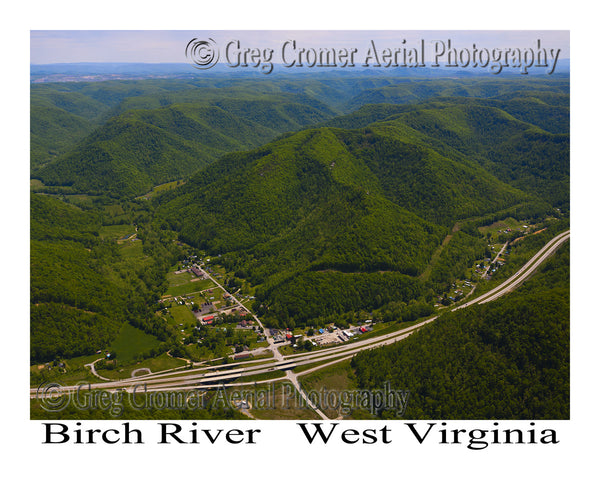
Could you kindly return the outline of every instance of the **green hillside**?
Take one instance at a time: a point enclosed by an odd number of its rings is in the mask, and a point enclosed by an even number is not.
[[[178,179],[209,163],[211,157],[210,150],[202,149],[199,143],[187,141],[178,135],[139,120],[135,116],[127,115],[111,119],[71,153],[63,157],[58,161],[45,167],[34,175],[48,185],[65,185],[72,186],[74,190],[91,194],[104,194],[112,196],[133,196],[142,194],[148,191],[155,185]]]
[[[145,193],[155,185],[183,178],[207,165],[226,152],[251,148],[267,141],[288,129],[297,129],[309,123],[322,121],[333,113],[322,105],[318,108],[296,102],[297,96],[285,95],[244,100],[224,98],[192,104],[174,104],[153,109],[128,110],[112,118],[88,136],[74,150],[32,174],[48,185],[68,185],[75,191],[90,194],[131,197]],[[202,96],[203,92],[195,92],[195,97]]]
[[[413,78],[415,79],[397,79],[387,85],[361,89],[353,98],[349,99],[346,105],[346,111],[355,110],[363,105],[383,103],[392,104],[399,104],[418,103],[434,97],[459,97],[488,98],[505,96],[510,97],[514,95],[523,96],[522,92],[537,92],[533,95],[549,93],[569,94],[569,78],[559,78],[548,81],[544,79],[514,79],[507,80],[501,79],[479,78],[451,79]]]
[[[409,128],[403,136],[401,125],[375,125],[363,130],[315,129],[302,131],[245,154],[228,155],[195,176],[186,185],[159,198],[159,213],[179,234],[181,239],[214,255],[224,253],[220,261],[240,276],[261,287],[257,290],[258,302],[269,307],[263,311],[272,322],[304,322],[320,313],[324,315],[361,308],[375,308],[394,298],[410,301],[424,294],[424,284],[417,277],[426,269],[433,254],[456,220],[496,211],[529,199],[527,195],[501,182],[475,163],[458,154],[452,159],[418,143],[423,135]]]
[[[359,389],[379,389],[388,381],[391,389],[410,390],[410,398],[404,417],[412,419],[569,419],[569,246],[563,246],[538,274],[507,296],[497,301],[446,314],[403,341],[383,348],[359,353],[352,361]],[[382,411],[381,417],[395,413]]]
[[[442,154],[463,164],[477,163],[498,179],[523,191],[537,196],[557,207],[568,209],[569,198],[570,144],[568,124],[569,115],[561,94],[548,93],[541,97],[551,103],[542,103],[533,96],[528,100],[511,99],[507,100],[456,98],[439,98],[423,104],[411,105],[368,105],[351,114],[333,119],[323,124],[348,128],[364,128],[368,126],[370,130],[387,136],[408,139],[416,144],[429,147]],[[490,201],[497,197],[496,192],[489,191]],[[542,128],[546,127],[557,133],[547,131]]]
[[[128,322],[164,340],[168,338],[164,325],[153,319],[152,306],[162,289],[166,272],[173,261],[174,249],[165,241],[145,250],[141,247],[148,241],[159,239],[149,231],[138,230],[138,236],[146,239],[135,241],[140,247],[136,254],[129,253],[133,243],[119,245],[114,241],[101,239],[99,232],[103,222],[103,214],[97,211],[84,211],[48,196],[33,193],[31,197],[31,272],[30,295],[31,360],[37,362],[90,354],[101,348],[107,348],[118,334],[124,322]]]
[[[136,81],[78,82],[35,84],[30,87],[30,123],[31,169],[36,172],[37,167],[55,160],[70,150],[110,116],[110,111],[128,96],[169,91],[186,87],[186,83],[147,80],[143,82]]]
[[[388,77],[318,75],[309,77],[285,75],[265,80],[215,76],[207,79],[83,82],[32,87],[32,159],[36,191],[63,195],[65,200],[87,205],[83,211],[41,195],[32,196],[32,357],[42,360],[60,354],[77,355],[110,343],[125,321],[163,340],[170,335],[152,313],[156,300],[166,291],[165,274],[178,257],[176,238],[219,259],[227,274],[248,281],[256,298],[255,310],[270,325],[291,326],[320,323],[355,312],[398,307],[399,311],[430,311],[438,296],[487,253],[487,242],[477,227],[507,218],[542,218],[555,207],[569,213],[569,122],[568,81],[536,79],[407,79]],[[132,233],[135,222],[137,238],[121,243],[104,234],[112,228]],[[163,183],[170,187],[155,190],[151,200],[134,199]],[[61,343],[54,347],[46,340],[61,331]],[[335,114],[357,108],[343,117]],[[106,201],[116,203],[104,211]]]

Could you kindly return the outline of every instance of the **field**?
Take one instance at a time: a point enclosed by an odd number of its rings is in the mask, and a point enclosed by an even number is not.
[[[131,378],[136,370],[144,369],[148,369],[153,373],[165,370],[168,370],[186,365],[186,362],[180,359],[171,357],[165,353],[164,353],[159,356],[154,358],[150,358],[125,367],[112,370],[105,370],[107,369],[98,370],[98,374],[104,377],[114,380]],[[148,371],[142,371],[134,376],[142,376],[149,373]]]
[[[300,377],[300,382],[304,391],[308,392],[329,392],[329,394],[323,397],[324,403],[321,409],[329,418],[337,418],[341,415],[351,418],[361,419],[369,415],[367,411],[359,411],[353,410],[353,406],[349,400],[346,405],[343,401],[342,392],[349,392],[356,389],[353,373],[350,364],[350,360],[346,360],[322,369],[308,375]],[[327,402],[331,402],[330,406]]]
[[[149,192],[137,198],[141,198],[148,199],[152,198],[156,194],[165,191],[170,190],[176,187],[185,183],[185,181],[179,180],[165,183],[156,186]]]
[[[111,239],[120,240],[126,237],[135,233],[135,228],[131,225],[124,224],[126,225],[115,225],[103,226],[100,230],[100,239]]]
[[[495,222],[490,225],[478,228],[479,232],[486,236],[488,233],[492,233],[492,238],[496,238],[500,230],[504,231],[509,228],[513,231],[525,231],[524,223],[520,222],[514,218],[510,217],[503,220]]]
[[[167,279],[169,282],[169,288],[166,293],[166,295],[173,296],[179,296],[215,287],[215,285],[211,280],[207,279],[201,280],[193,274],[189,272],[184,272],[177,274],[174,272],[167,273]]]
[[[132,241],[123,244],[121,249],[121,253],[124,258],[128,258],[130,259],[135,257],[142,258],[143,256],[143,246],[141,241]]]
[[[44,186],[43,182],[37,179],[30,179],[30,186],[31,190],[37,190],[43,188]]]
[[[99,380],[91,374],[89,369],[84,366],[101,357],[101,355],[89,355],[71,358],[63,361],[64,367],[53,366],[51,362],[47,366],[43,364],[39,365],[34,365],[30,367],[30,378],[31,386],[35,387],[46,381],[55,380],[62,383],[93,382]]]
[[[183,324],[186,328],[190,326],[190,324],[195,325],[196,321],[196,318],[188,307],[184,305],[176,305],[172,307],[171,306],[170,311],[172,316],[176,324]]]
[[[120,363],[127,363],[133,361],[136,355],[146,352],[159,345],[159,341],[153,336],[145,333],[125,322],[118,337],[113,342],[110,349],[116,353],[117,359]]]
[[[247,399],[252,407],[249,412],[252,417],[258,419],[319,420],[318,415],[308,407],[304,405],[302,400],[295,388],[288,381],[279,381],[271,384],[259,385],[252,387],[235,387],[225,390],[230,397],[233,391],[238,391],[237,395]]]

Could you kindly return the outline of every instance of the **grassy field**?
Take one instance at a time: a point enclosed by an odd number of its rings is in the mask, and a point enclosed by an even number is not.
[[[32,190],[36,190],[40,189],[44,187],[44,185],[42,181],[37,179],[30,179],[30,187]]]
[[[186,365],[186,361],[171,357],[165,353],[164,353],[157,357],[144,360],[124,367],[111,370],[103,369],[98,370],[98,374],[112,380],[117,380],[131,378],[134,371],[140,369],[145,368],[149,369],[152,373],[168,370]],[[139,378],[143,379],[143,375]],[[149,372],[142,372],[146,374]]]
[[[119,240],[136,232],[134,226],[125,224],[126,225],[115,225],[103,226],[100,230],[100,239],[110,239]]]
[[[121,329],[119,335],[113,342],[110,349],[116,353],[118,362],[123,364],[131,362],[137,354],[146,352],[159,345],[159,341],[153,336],[145,333],[127,323],[125,323]]]
[[[320,417],[309,407],[305,406],[299,395],[291,384],[286,381],[278,381],[273,384],[259,385],[252,387],[235,387],[226,390],[229,392],[236,390],[247,398],[252,406],[250,412],[253,417],[259,419],[310,420],[318,420]]]
[[[177,186],[185,184],[185,181],[181,180],[177,180],[175,181],[169,182],[155,186],[151,191],[137,198],[143,198],[148,199],[152,198],[156,194],[165,191],[170,190],[177,187]]]
[[[104,206],[104,210],[108,213],[113,216],[119,216],[124,214],[125,212],[122,206],[118,204],[113,204],[111,205],[106,205]]]
[[[179,337],[180,339],[190,334],[192,329],[198,324],[196,318],[190,309],[190,308],[185,305],[175,305],[168,309],[173,319],[168,319],[169,323],[173,324],[179,332]],[[181,330],[185,330],[185,332],[181,332]]]
[[[183,323],[185,327],[195,326],[197,321],[196,318],[190,309],[185,305],[175,305],[169,309],[172,316],[177,325]]]
[[[345,361],[326,367],[310,374],[300,377],[300,382],[303,389],[307,391],[313,390],[315,391],[324,387],[328,390],[338,391],[351,389],[355,388],[352,371],[350,367],[350,359]]]
[[[271,372],[267,372],[253,375],[242,376],[238,379],[231,383],[233,384],[238,383],[253,382],[257,382],[259,381],[285,377],[285,372],[281,371],[275,371]]]
[[[356,390],[356,386],[350,364],[350,360],[346,360],[299,378],[301,386],[310,396],[309,392],[329,392],[329,394],[318,398],[323,398],[324,402],[321,409],[329,418],[337,418],[341,415],[347,418],[354,418],[361,419],[370,416],[367,411],[353,411],[351,403],[343,404],[343,392],[348,392]],[[332,404],[327,403],[327,398]]]
[[[189,272],[184,272],[177,274],[174,272],[167,273],[167,279],[169,282],[169,287],[165,295],[177,296],[189,294],[194,292],[198,292],[210,288],[214,288],[215,284],[209,279],[200,280],[193,274]]]
[[[39,365],[34,365],[30,367],[30,382],[32,387],[38,386],[45,381],[56,381],[62,384],[74,384],[78,382],[97,382],[99,379],[91,374],[89,369],[83,366],[92,362],[97,359],[103,356],[99,354],[76,357],[63,361],[66,367],[62,368],[53,367],[51,363],[48,367],[43,364]]]
[[[143,257],[143,248],[142,241],[133,241],[131,242],[127,242],[122,245],[121,249],[121,253],[124,258],[139,258]]]
[[[503,231],[509,228],[513,231],[524,231],[528,229],[523,228],[524,224],[522,221],[517,220],[512,217],[508,217],[503,220],[495,222],[489,226],[478,227],[478,231],[484,235],[490,233],[492,234],[492,238],[496,238],[498,234],[498,229]]]

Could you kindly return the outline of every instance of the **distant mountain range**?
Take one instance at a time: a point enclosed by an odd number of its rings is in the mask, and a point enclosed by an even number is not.
[[[286,77],[271,81],[236,80],[228,77],[216,77],[210,80],[142,80],[33,85],[31,96],[31,157],[32,175],[48,185],[68,186],[73,192],[129,196],[141,195],[157,184],[185,177],[214,161],[224,153],[256,147],[285,132],[296,131],[315,124],[348,128],[362,127],[395,114],[402,114],[413,140],[424,135],[431,137],[424,143],[441,141],[431,129],[445,129],[444,152],[452,150],[496,165],[495,173],[508,181],[513,176],[501,159],[504,147],[493,153],[483,144],[475,150],[459,137],[457,146],[448,135],[461,135],[453,130],[449,104],[464,104],[498,114],[500,110],[511,116],[513,125],[518,120],[540,127],[537,131],[518,127],[514,135],[568,134],[568,80],[521,79],[409,80],[398,81],[388,77],[359,77],[347,78],[332,76],[325,80]],[[428,117],[443,105],[446,118],[428,119],[417,104],[434,98],[437,103],[426,105]],[[559,140],[553,136],[554,141],[539,148],[536,161],[543,161],[551,152],[544,151]],[[463,122],[476,123],[457,111]],[[527,190],[529,182],[519,185]],[[501,134],[508,142],[507,131]]]

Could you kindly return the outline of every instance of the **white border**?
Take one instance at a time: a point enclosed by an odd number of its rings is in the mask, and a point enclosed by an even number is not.
[[[225,477],[258,478],[321,476],[332,474],[354,478],[380,474],[454,478],[522,478],[529,474],[541,478],[561,478],[583,471],[594,471],[597,385],[595,369],[598,333],[595,295],[597,220],[594,211],[598,205],[597,128],[596,111],[598,49],[589,9],[576,9],[576,3],[548,2],[533,4],[512,0],[499,3],[463,2],[340,2],[302,1],[297,4],[278,2],[227,2],[218,7],[196,2],[126,2],[112,0],[93,4],[77,1],[32,2],[4,8],[7,29],[2,31],[4,59],[3,88],[5,107],[2,117],[3,139],[11,145],[3,154],[2,196],[3,246],[4,339],[3,372],[6,384],[2,398],[3,413],[2,434],[4,471],[39,472],[45,478],[104,477],[125,472],[149,478],[220,475]],[[28,159],[29,29],[221,29],[455,29],[571,29],[572,85],[572,270],[572,420],[548,423],[559,431],[560,445],[553,447],[492,447],[476,453],[463,447],[432,445],[427,447],[397,442],[384,448],[356,446],[309,447],[291,432],[296,427],[288,422],[260,422],[268,437],[259,447],[229,449],[204,446],[171,447],[154,445],[138,446],[43,446],[40,423],[28,421],[29,412],[25,394],[29,388],[23,366],[28,364],[28,322],[24,315],[28,299]],[[211,422],[211,426],[223,425],[232,429],[231,422]],[[458,422],[462,428],[469,428],[470,422]]]

